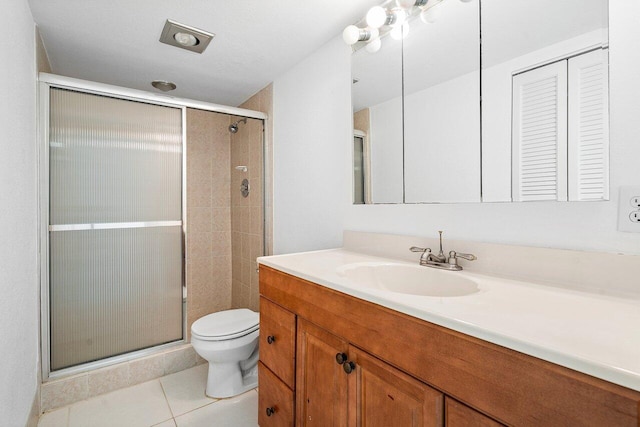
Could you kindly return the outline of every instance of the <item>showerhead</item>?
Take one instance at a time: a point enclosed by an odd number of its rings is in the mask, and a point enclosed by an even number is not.
[[[231,133],[237,133],[239,128],[238,126],[240,122],[242,122],[246,124],[247,120],[247,118],[243,118],[239,120],[230,125],[228,128]]]

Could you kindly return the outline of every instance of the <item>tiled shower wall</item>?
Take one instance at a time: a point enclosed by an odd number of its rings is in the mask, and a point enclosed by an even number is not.
[[[228,127],[231,119],[228,115],[187,108],[187,245],[186,249],[187,299],[187,337],[194,321],[205,315],[231,308],[231,257],[230,134]]]
[[[265,182],[263,180],[263,124],[262,120],[248,119],[246,125],[240,124],[238,132],[231,136],[231,212],[232,234],[232,307],[247,307],[255,311],[259,311],[259,300],[258,279],[256,257],[263,255],[264,216],[263,201],[263,190]],[[263,89],[240,106],[243,108],[264,112],[272,116],[272,85]],[[244,178],[248,178],[250,185],[249,197],[243,198],[239,189]],[[270,141],[271,129],[269,120],[264,130],[266,141]],[[247,166],[247,172],[237,170],[236,166]],[[240,118],[234,116],[233,121]]]

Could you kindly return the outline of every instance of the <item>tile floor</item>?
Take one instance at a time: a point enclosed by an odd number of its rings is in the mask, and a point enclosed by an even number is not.
[[[257,427],[257,418],[258,393],[253,390],[236,397],[228,399],[212,399],[204,396],[208,364],[203,364],[192,368],[154,380],[82,401],[44,414],[40,419],[38,427],[199,427]]]

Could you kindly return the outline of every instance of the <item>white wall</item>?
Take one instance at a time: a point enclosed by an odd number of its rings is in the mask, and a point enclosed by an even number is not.
[[[352,113],[350,95],[350,50],[338,36],[274,81],[273,116],[274,124],[273,157],[274,216],[273,220],[274,234],[273,250],[275,254],[341,246],[345,210],[352,202],[351,176],[352,152]]]
[[[554,202],[418,205],[351,205],[350,150],[350,119],[348,50],[337,39],[310,55],[307,59],[276,81],[274,99],[276,108],[274,120],[276,131],[274,142],[276,153],[275,172],[275,243],[277,253],[337,246],[341,243],[338,236],[342,228],[356,230],[427,236],[435,236],[438,230],[445,230],[445,238],[573,249],[640,254],[640,234],[622,233],[616,231],[617,193],[619,185],[640,184],[640,101],[640,80],[636,77],[640,66],[640,51],[636,46],[640,36],[640,3],[636,0],[611,0],[610,5],[610,35],[611,167],[612,201],[606,202],[559,203]]]
[[[12,36],[0,38],[0,80],[4,82],[1,96],[0,109],[1,148],[0,165],[0,342],[0,424],[12,426],[28,425],[31,408],[38,391],[38,316],[37,228],[35,113],[35,64],[34,23],[26,0],[4,2],[2,10],[4,18],[5,33]]]
[[[403,139],[402,98],[396,97],[387,101],[370,107],[370,157],[371,195],[373,203],[401,203],[403,199]]]
[[[467,201],[480,201],[480,105],[476,95],[480,93],[479,73],[477,70],[405,96],[404,145],[405,200],[409,203],[431,201],[436,202]]]

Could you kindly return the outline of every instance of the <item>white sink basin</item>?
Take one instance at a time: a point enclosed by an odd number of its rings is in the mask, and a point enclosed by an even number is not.
[[[412,295],[436,297],[456,297],[469,295],[480,291],[476,282],[461,276],[456,272],[444,271],[429,267],[394,263],[373,263],[360,263],[350,264],[340,267],[337,272],[340,276],[344,277],[357,286],[373,289]]]

